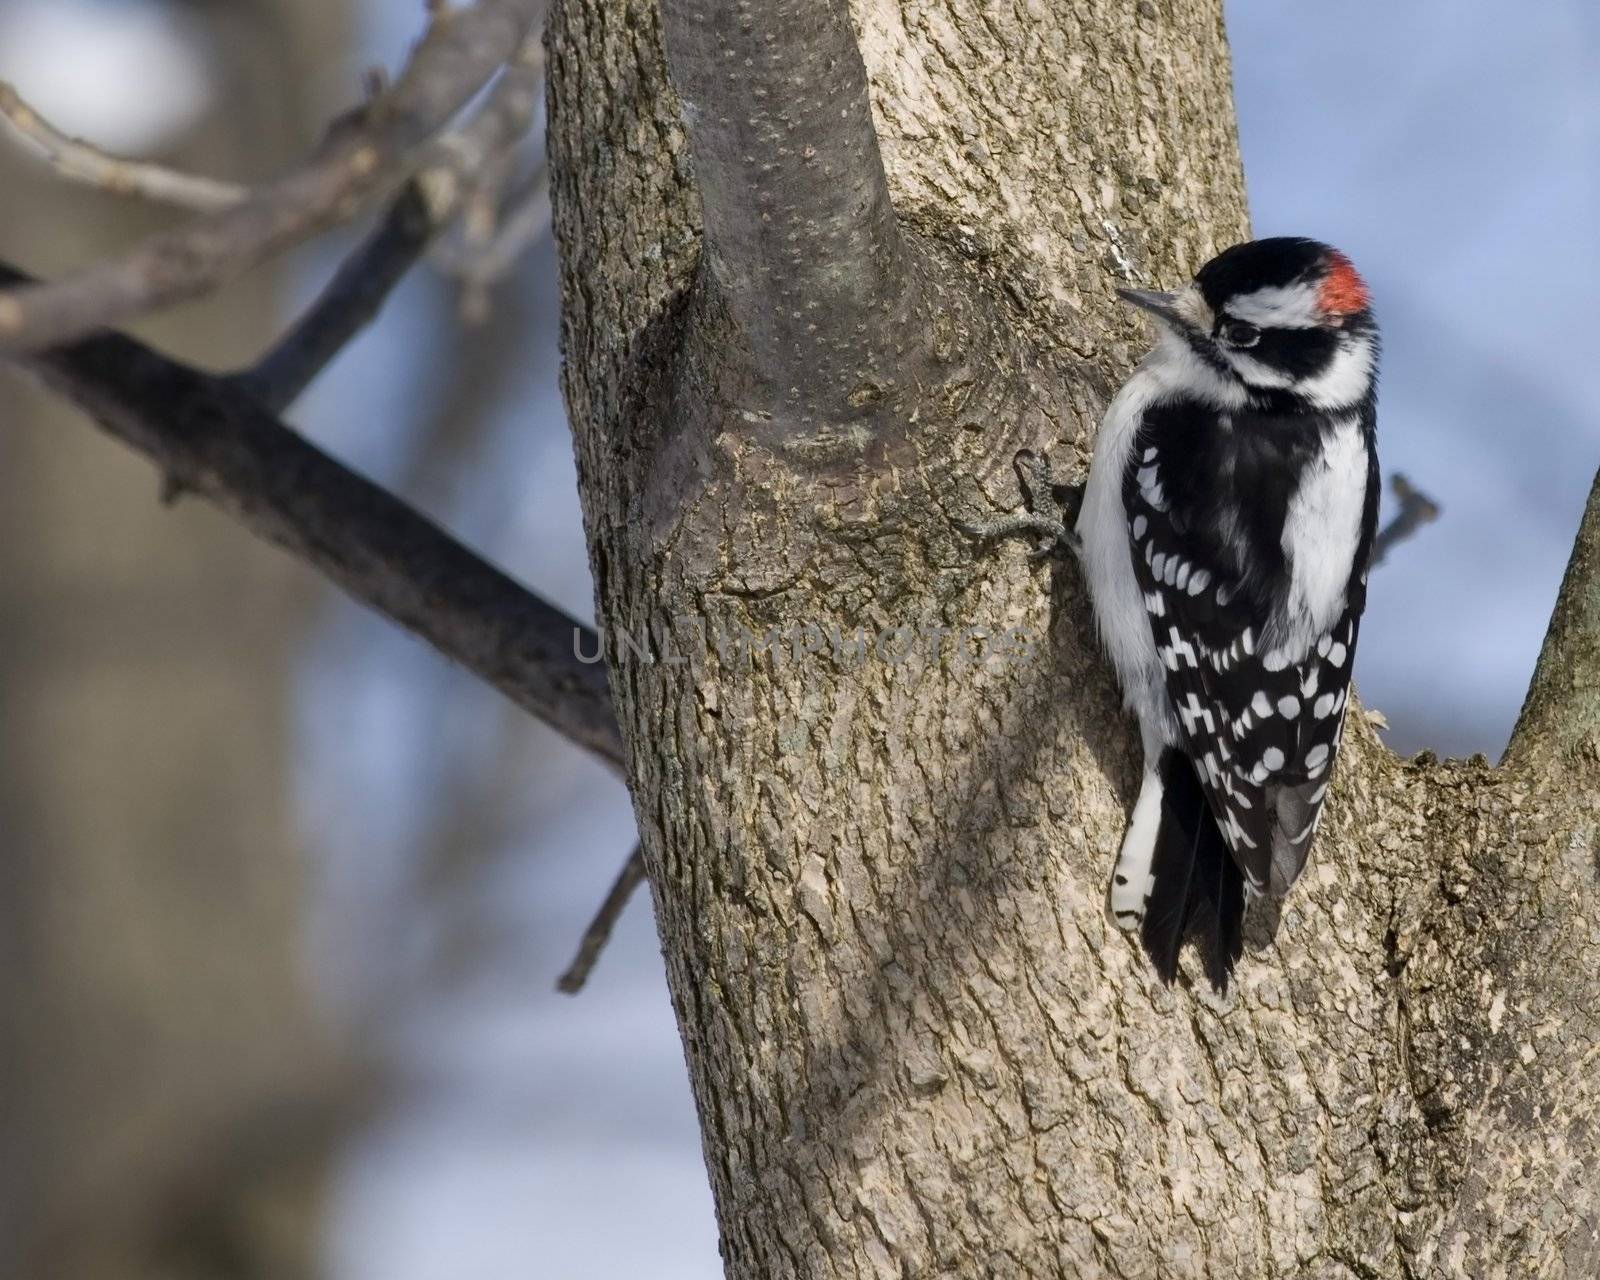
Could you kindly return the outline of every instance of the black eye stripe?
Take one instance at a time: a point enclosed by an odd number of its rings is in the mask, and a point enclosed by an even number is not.
[[[1269,329],[1261,331],[1260,339],[1252,353],[1255,358],[1298,379],[1314,377],[1327,369],[1339,348],[1339,334],[1319,329]]]

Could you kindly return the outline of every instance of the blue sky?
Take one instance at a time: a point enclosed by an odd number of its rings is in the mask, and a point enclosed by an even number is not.
[[[1228,5],[1241,136],[1256,233],[1310,234],[1343,246],[1373,284],[1385,338],[1379,444],[1386,469],[1402,471],[1442,503],[1445,518],[1399,549],[1375,577],[1356,675],[1363,697],[1392,720],[1391,744],[1404,752],[1431,745],[1450,755],[1503,749],[1530,673],[1600,452],[1600,365],[1592,301],[1600,265],[1595,236],[1600,126],[1600,13],[1581,2],[1514,5],[1457,0],[1415,0],[1403,6],[1362,0],[1315,6],[1239,0]]]

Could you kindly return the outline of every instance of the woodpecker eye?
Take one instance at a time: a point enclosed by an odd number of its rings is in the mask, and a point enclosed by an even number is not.
[[[1258,328],[1246,322],[1234,320],[1228,320],[1223,323],[1220,329],[1220,337],[1229,346],[1242,349],[1255,346],[1260,338],[1260,332]]]

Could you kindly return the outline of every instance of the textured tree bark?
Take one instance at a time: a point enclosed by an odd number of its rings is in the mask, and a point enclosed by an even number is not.
[[[1223,1001],[1189,978],[1167,991],[1103,913],[1103,893],[1134,783],[1131,735],[1096,649],[1075,568],[975,550],[951,522],[1017,505],[1011,460],[1020,447],[1047,448],[1063,472],[1081,474],[1100,410],[1142,339],[1111,299],[1113,283],[1171,284],[1247,231],[1219,4],[966,5],[952,0],[857,0],[858,63],[832,0],[663,0],[681,103],[669,88],[657,8],[644,0],[557,0],[549,36],[553,194],[564,268],[566,379],[597,590],[668,972],[700,1115],[730,1277],[1587,1276],[1600,1272],[1600,865],[1592,686],[1571,687],[1548,653],[1530,722],[1572,729],[1519,740],[1511,766],[1395,759],[1357,712],[1313,866],[1272,931],[1259,921],[1235,990]],[[1562,604],[1566,653],[1592,649],[1596,513]],[[864,82],[878,145],[865,145],[850,111]],[[879,153],[892,211],[876,197]]]

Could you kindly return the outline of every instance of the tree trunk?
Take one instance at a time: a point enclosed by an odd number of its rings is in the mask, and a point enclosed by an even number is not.
[[[549,34],[553,189],[563,264],[566,381],[597,588],[663,946],[700,1117],[730,1277],[1591,1276],[1600,1271],[1600,894],[1597,890],[1595,504],[1540,678],[1508,766],[1394,758],[1356,711],[1312,867],[1272,929],[1258,920],[1233,993],[1219,1001],[1191,969],[1168,991],[1102,906],[1135,781],[1134,738],[1096,647],[1076,567],[976,548],[952,523],[1018,505],[1011,460],[1023,446],[1048,451],[1061,473],[1081,479],[1101,408],[1139,351],[1140,327],[1113,303],[1114,282],[1170,285],[1247,232],[1220,4],[968,6],[945,0],[776,0],[558,1]]]

